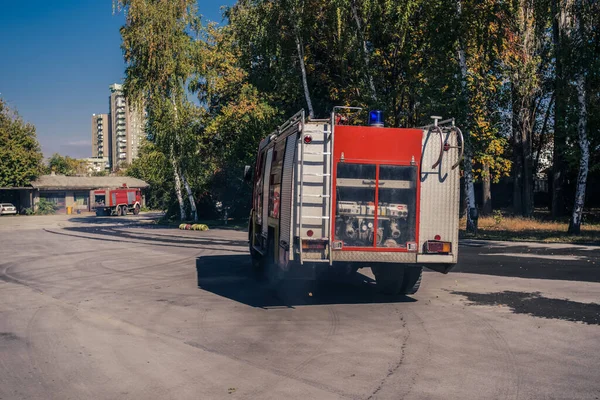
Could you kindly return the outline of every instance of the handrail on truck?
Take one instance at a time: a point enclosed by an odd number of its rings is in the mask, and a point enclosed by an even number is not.
[[[460,148],[460,154],[457,161],[451,168],[453,170],[460,165],[461,162],[464,155],[464,138],[462,132],[457,126],[452,126],[452,130],[456,131],[457,135],[457,137],[460,136],[460,146],[449,146],[449,148]]]
[[[443,155],[443,151],[451,148],[455,148],[460,149],[460,153],[457,162],[450,168],[453,170],[459,166],[461,162],[464,155],[464,137],[461,130],[455,125],[455,118],[450,118],[445,120],[441,120],[441,117],[431,116],[435,123],[419,127],[419,129],[427,130],[431,130],[431,128],[436,128],[439,134],[442,141],[442,145],[440,153],[440,156],[436,162],[432,167],[432,169],[437,167],[441,163]],[[450,133],[455,132],[457,136],[457,139],[460,138],[460,144],[456,146],[453,146],[448,143],[449,136],[445,141],[442,137],[443,133],[443,129],[448,127],[440,127],[440,125],[449,124],[450,122],[451,126],[449,129]]]

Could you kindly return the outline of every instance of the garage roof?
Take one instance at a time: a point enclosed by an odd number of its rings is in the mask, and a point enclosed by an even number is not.
[[[83,177],[75,176],[53,175],[43,175],[31,182],[31,186],[37,189],[89,189],[112,188],[122,187],[124,183],[131,188],[145,188],[149,186],[145,181],[136,178],[120,176],[98,177]]]

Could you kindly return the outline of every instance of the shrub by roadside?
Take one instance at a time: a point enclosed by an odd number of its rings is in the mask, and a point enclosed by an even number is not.
[[[53,203],[42,198],[40,198],[37,207],[37,214],[44,215],[53,214],[57,211],[57,206]]]
[[[186,230],[192,230],[205,231],[209,230],[208,226],[204,224],[187,224],[183,223],[179,225],[179,229]]]

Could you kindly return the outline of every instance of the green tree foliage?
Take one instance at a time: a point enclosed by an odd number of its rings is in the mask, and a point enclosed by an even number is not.
[[[53,172],[57,174],[65,175],[69,176],[82,175],[88,175],[87,167],[84,161],[69,157],[70,156],[63,156],[55,152],[48,160],[48,172]]]
[[[173,194],[172,183],[169,178],[172,176],[171,165],[167,157],[156,145],[148,141],[144,141],[139,151],[138,156],[126,170],[126,175],[144,180],[148,183],[151,189],[146,192],[146,202],[147,206],[153,209],[167,210],[176,205],[176,200]]]
[[[26,123],[21,119],[15,111],[10,109],[1,98],[0,101],[0,187],[13,187],[26,186],[39,175],[42,173],[42,154],[36,136],[35,128],[32,124]]]
[[[200,78],[194,81],[190,86],[204,106],[200,117],[202,126],[199,130],[197,159],[202,160],[201,165],[195,165],[195,170],[200,171],[204,182],[199,182],[200,186],[207,188],[202,197],[221,202],[225,207],[229,207],[232,216],[248,216],[250,188],[240,180],[244,165],[253,163],[260,140],[273,130],[277,124],[277,117],[281,117],[276,107],[270,104],[266,95],[260,93],[258,89],[248,81],[248,73],[243,69],[235,31],[229,27],[219,28],[210,23],[203,31],[203,40],[199,43],[196,76]]]
[[[587,130],[591,150],[599,146],[598,93],[598,2],[579,1],[582,7],[572,11],[560,0],[516,0],[508,2],[464,0],[413,0],[398,2],[379,0],[239,0],[225,12],[227,25],[199,25],[195,1],[141,0],[121,0],[115,3],[126,9],[126,24],[122,29],[124,55],[127,63],[126,93],[148,106],[152,145],[132,167],[132,173],[165,189],[156,201],[165,205],[176,200],[177,191],[166,190],[180,182],[191,187],[194,195],[212,204],[220,201],[244,214],[248,203],[249,189],[240,181],[242,165],[253,162],[258,143],[281,122],[301,108],[325,118],[335,104],[383,109],[388,126],[407,127],[429,124],[431,115],[453,116],[464,130],[468,147],[465,169],[466,180],[484,180],[484,204],[490,205],[490,183],[511,175],[514,183],[513,200],[515,212],[532,215],[534,176],[545,164],[542,155],[552,144],[556,126],[566,132],[560,147],[565,171],[574,179],[579,160],[581,85],[575,87],[575,76],[584,77]],[[552,33],[556,16],[579,16],[586,34],[573,35],[563,26],[560,50]],[[591,151],[592,175],[597,167],[597,152]],[[190,92],[197,96],[199,105],[188,101]],[[470,199],[474,199],[472,185],[467,185]]]
[[[40,198],[37,204],[37,209],[36,214],[41,215],[48,215],[55,214],[57,209],[57,208],[56,204],[44,198]]]

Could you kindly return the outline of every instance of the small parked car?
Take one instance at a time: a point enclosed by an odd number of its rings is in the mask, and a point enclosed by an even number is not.
[[[15,206],[13,204],[9,203],[0,203],[0,215],[17,214],[17,210]]]

